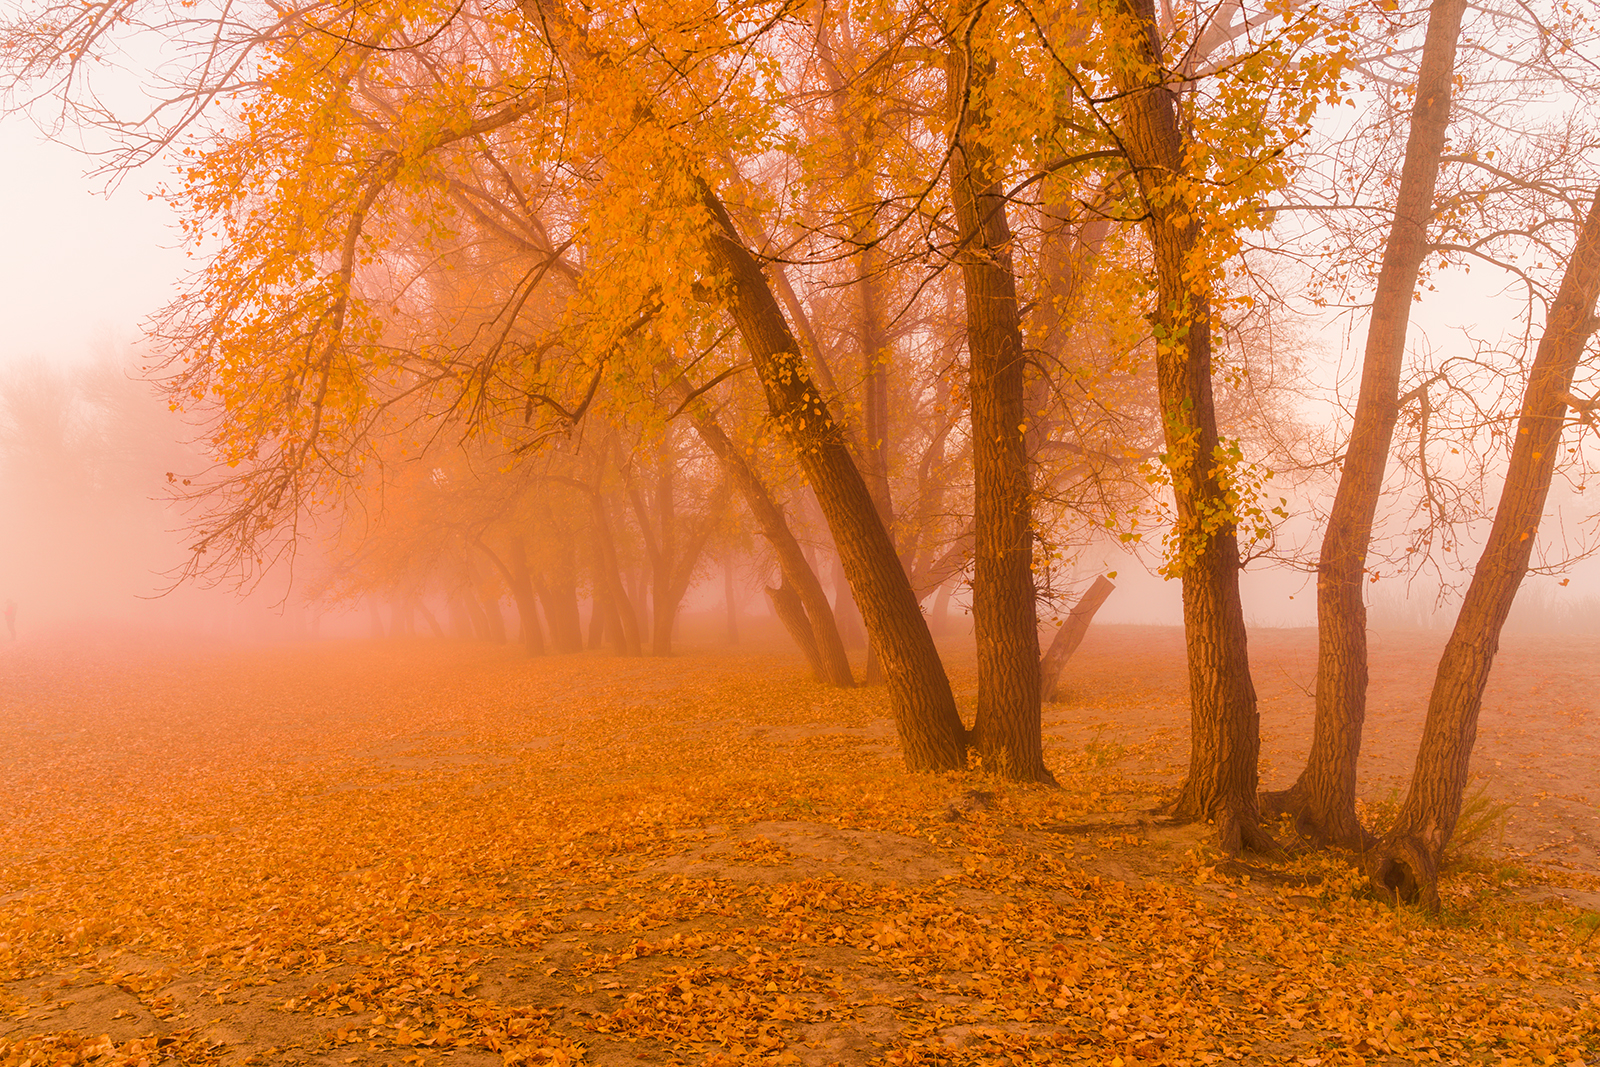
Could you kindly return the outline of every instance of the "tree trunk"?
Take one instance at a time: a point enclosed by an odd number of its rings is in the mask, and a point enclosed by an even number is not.
[[[1313,739],[1306,767],[1290,789],[1262,797],[1269,810],[1290,814],[1302,836],[1359,852],[1371,844],[1371,835],[1361,826],[1355,810],[1357,764],[1364,723],[1368,677],[1368,649],[1364,590],[1365,561],[1400,406],[1399,391],[1410,312],[1419,269],[1427,251],[1427,231],[1434,207],[1434,192],[1450,117],[1452,82],[1465,0],[1435,0],[1431,5],[1400,187],[1372,307],[1360,391],[1339,485],[1327,522],[1318,566],[1318,662]]]
[[[736,588],[734,571],[731,554],[724,562],[723,571],[726,620],[726,643],[733,647],[740,643],[739,632],[739,606],[736,597]]]
[[[1040,663],[1041,690],[1042,700],[1054,702],[1057,698],[1060,677],[1066,663],[1081,643],[1096,613],[1116,586],[1103,574],[1095,580],[1069,611],[1067,619],[1056,634]]]
[[[603,495],[598,489],[590,490],[592,545],[596,607],[603,612],[604,629],[609,632],[619,654],[627,656],[643,655],[637,614],[625,589],[611,532],[610,522]]]
[[[428,607],[425,601],[419,597],[415,602],[418,610],[423,616],[431,632],[436,639],[443,639],[446,635],[437,618]]]
[[[1211,382],[1211,331],[1209,297],[1195,285],[1202,222],[1183,198],[1169,195],[1173,181],[1183,179],[1187,152],[1179,127],[1175,89],[1163,81],[1158,25],[1152,0],[1121,0],[1122,10],[1134,23],[1129,38],[1129,61],[1117,72],[1124,93],[1122,142],[1143,194],[1154,255],[1157,308],[1150,318],[1157,339],[1157,383],[1176,510],[1177,556],[1171,567],[1181,575],[1191,703],[1191,755],[1187,777],[1168,807],[1172,817],[1190,821],[1215,820],[1223,850],[1276,848],[1260,824],[1258,801],[1259,718],[1248,663],[1247,642],[1238,584],[1239,565],[1235,519],[1215,460],[1219,444]]]
[[[948,679],[892,541],[817,387],[811,380],[797,344],[755,259],[741,242],[729,216],[710,186],[700,183],[701,200],[712,221],[706,245],[717,273],[727,279],[724,298],[762,382],[771,416],[789,440],[825,515],[859,606],[883,662],[906,765],[913,770],[955,769],[965,765],[965,736]]]
[[[1600,195],[1597,191],[1553,304],[1529,376],[1505,481],[1491,531],[1437,670],[1412,780],[1393,827],[1380,847],[1374,880],[1402,899],[1438,909],[1437,868],[1459,817],[1482,700],[1502,628],[1527,569],[1551,483],[1567,412],[1573,376],[1589,338],[1600,326],[1594,310],[1600,297]]]
[[[558,654],[582,651],[584,644],[574,576],[575,559],[569,559],[567,569],[559,576],[552,574],[548,578],[537,569],[530,569],[530,577],[538,599],[544,608],[545,620],[549,628],[551,643]]]
[[[868,643],[862,615],[856,603],[840,556],[836,551],[831,557],[831,582],[834,592],[831,610],[845,645],[849,648],[860,648]]]
[[[790,586],[801,601],[808,620],[805,629],[822,656],[818,680],[835,686],[848,687],[854,684],[849,663],[832,608],[820,581],[788,524],[781,509],[740,451],[709,415],[694,414],[691,419],[702,440],[718,459],[726,475],[739,491],[762,533],[772,547],[783,577],[781,582]],[[803,652],[805,641],[795,637]]]
[[[577,595],[578,565],[575,538],[568,536],[557,536],[552,559],[548,568],[534,567],[529,572],[539,600],[543,606],[553,648],[560,653],[582,652],[584,641]],[[541,528],[548,530],[551,526],[548,512],[542,512]]]
[[[975,570],[973,585],[973,609],[977,650],[978,700],[972,740],[987,768],[1024,781],[1055,782],[1043,763],[1038,631],[1033,566],[1029,465],[1026,447],[1025,362],[1004,190],[997,181],[993,157],[982,141],[988,119],[987,81],[994,64],[987,57],[972,63],[965,51],[950,56],[952,116],[961,120],[950,160],[950,179],[961,248],[958,256],[965,290],[974,481]]]
[[[812,669],[814,677],[819,681],[823,679],[825,665],[812,627],[798,595],[785,579],[778,587],[767,587],[766,592],[775,615],[805,656]]]
[[[543,630],[539,619],[536,592],[531,578],[525,547],[520,537],[512,535],[508,552],[506,579],[518,606],[521,634],[525,649],[531,656],[542,656],[545,652]]]

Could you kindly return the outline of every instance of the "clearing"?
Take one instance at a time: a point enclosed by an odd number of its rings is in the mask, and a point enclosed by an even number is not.
[[[692,652],[664,662],[595,655],[527,660],[506,649],[442,642],[340,643],[249,649],[24,644],[0,648],[0,1067],[51,1064],[973,1064],[1075,1062],[1134,1064],[1462,1062],[1581,1065],[1600,1061],[1600,640],[1585,636],[1508,638],[1487,698],[1474,767],[1483,784],[1437,920],[1376,902],[1344,863],[1317,855],[1279,866],[1223,862],[1200,827],[1164,828],[1145,814],[1187,760],[1181,635],[1169,629],[1097,626],[1069,667],[1064,702],[1046,707],[1047,759],[1065,788],[1014,787],[977,773],[911,776],[901,770],[882,689],[824,690],[783,651]],[[1362,786],[1379,820],[1408,776],[1440,633],[1379,636]],[[1263,722],[1264,785],[1286,785],[1308,747],[1313,633],[1264,630],[1251,637]],[[970,650],[951,649],[953,680],[969,701],[973,685]]]

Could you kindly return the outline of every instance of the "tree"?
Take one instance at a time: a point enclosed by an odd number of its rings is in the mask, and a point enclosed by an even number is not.
[[[1600,329],[1600,195],[1598,191],[1580,229],[1528,376],[1511,455],[1493,525],[1438,667],[1412,779],[1394,824],[1380,845],[1374,879],[1405,901],[1420,901],[1436,911],[1438,866],[1460,814],[1482,698],[1504,624],[1528,567],[1566,427],[1573,377],[1590,338]]]
[[[1466,5],[1465,0],[1435,0],[1431,3],[1399,189],[1370,315],[1359,397],[1334,502],[1326,520],[1317,572],[1318,658],[1313,739],[1305,770],[1287,791],[1266,798],[1272,808],[1291,814],[1303,835],[1357,851],[1371,841],[1355,812],[1356,772],[1364,719],[1368,669],[1365,591],[1368,553],[1400,405],[1400,386],[1410,312],[1420,268],[1429,249],[1428,227],[1435,208],[1434,192],[1449,127],[1456,51]]]
[[[1023,780],[1055,781],[1043,764],[1038,631],[1034,582],[1030,466],[1026,447],[1025,361],[1005,195],[992,149],[988,146],[990,110],[998,105],[988,89],[994,61],[973,45],[974,32],[983,7],[956,24],[949,62],[951,120],[956,134],[951,152],[950,181],[959,237],[958,255],[965,291],[974,472],[974,548],[973,611],[978,650],[978,706],[971,738],[986,765]]]

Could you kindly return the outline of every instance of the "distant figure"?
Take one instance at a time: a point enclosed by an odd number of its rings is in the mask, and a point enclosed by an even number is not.
[[[16,624],[15,624],[17,605],[14,599],[7,599],[5,606],[4,613],[5,623],[12,641],[16,641]]]

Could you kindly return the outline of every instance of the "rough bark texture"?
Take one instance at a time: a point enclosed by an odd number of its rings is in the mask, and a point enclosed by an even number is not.
[[[709,415],[693,415],[693,423],[702,440],[717,458],[726,475],[740,493],[777,558],[784,584],[790,587],[802,604],[806,638],[789,630],[804,652],[808,642],[819,651],[820,659],[814,664],[818,680],[835,686],[848,687],[854,684],[848,659],[826,592],[789,527],[781,509],[741,452]]]
[[[965,735],[944,668],[894,546],[819,390],[809,377],[798,346],[755,259],[742,244],[726,211],[709,186],[702,185],[702,200],[712,219],[706,245],[715,267],[725,280],[725,300],[763,385],[771,415],[790,441],[827,520],[850,584],[884,668],[906,765],[913,770],[955,769],[965,764]]]
[[[977,651],[978,693],[973,743],[989,769],[1026,781],[1055,781],[1043,764],[1038,631],[1032,564],[1033,544],[1024,380],[1025,363],[1004,190],[996,180],[991,155],[981,140],[987,121],[986,78],[991,61],[967,62],[963,52],[952,55],[950,74],[958,129],[950,164],[950,179],[960,242],[959,258],[965,293],[974,479],[974,555],[973,610]]]
[[[1319,560],[1317,584],[1319,639],[1313,740],[1306,767],[1290,789],[1262,798],[1269,809],[1291,815],[1301,835],[1337,847],[1363,851],[1372,841],[1355,812],[1356,774],[1366,708],[1368,653],[1364,590],[1365,560],[1400,406],[1399,391],[1411,305],[1420,267],[1427,250],[1427,231],[1434,207],[1434,192],[1450,117],[1452,78],[1466,0],[1434,0],[1431,6],[1400,186],[1374,299],[1363,360],[1361,386],[1339,484],[1328,519]]]
[[[1041,696],[1044,701],[1054,701],[1057,697],[1060,678],[1066,663],[1082,642],[1095,614],[1116,587],[1106,576],[1100,575],[1091,585],[1069,611],[1067,619],[1056,634],[1040,662]]]
[[[1236,524],[1214,465],[1219,441],[1212,393],[1210,306],[1203,293],[1196,293],[1190,261],[1200,243],[1202,222],[1186,204],[1167,195],[1170,182],[1184,174],[1185,150],[1173,87],[1160,82],[1162,65],[1153,0],[1121,0],[1132,27],[1129,44],[1131,61],[1118,72],[1127,97],[1123,107],[1122,140],[1145,199],[1156,270],[1158,307],[1151,319],[1158,337],[1157,382],[1176,508],[1191,705],[1191,757],[1187,777],[1169,808],[1172,817],[1187,820],[1215,820],[1224,850],[1275,848],[1260,825],[1258,803],[1259,716],[1248,664],[1247,641],[1239,592]]]
[[[1548,494],[1568,409],[1572,379],[1589,337],[1600,327],[1594,308],[1600,297],[1600,197],[1597,193],[1554,301],[1528,379],[1509,466],[1491,531],[1437,670],[1412,780],[1393,827],[1379,848],[1374,879],[1401,899],[1438,908],[1437,873],[1441,857],[1459,818],[1485,685],[1497,650],[1500,633],[1526,571]]]

